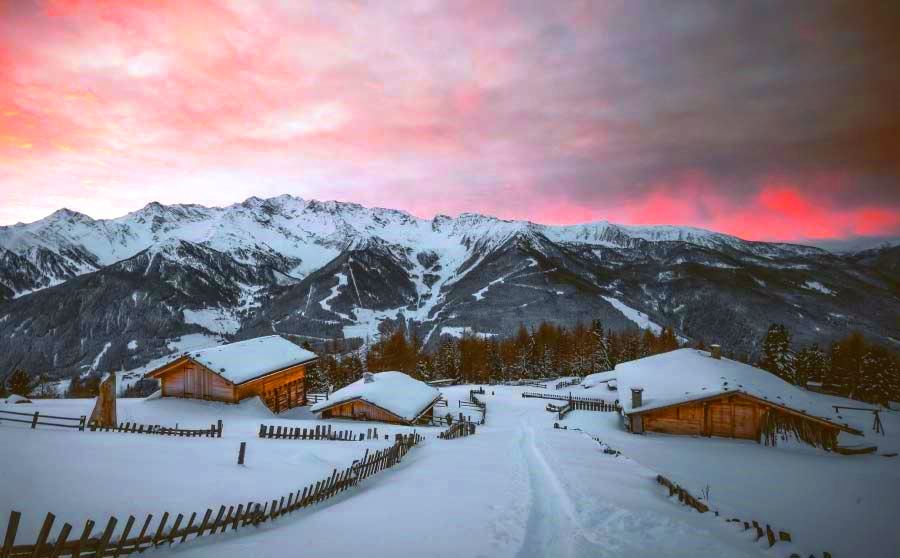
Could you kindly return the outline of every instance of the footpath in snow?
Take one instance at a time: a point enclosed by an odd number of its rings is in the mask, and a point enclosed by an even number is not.
[[[574,411],[559,423],[569,429],[553,429],[556,415],[545,410],[546,400],[521,398],[521,393],[538,387],[486,387],[488,421],[472,436],[451,440],[437,440],[438,428],[418,428],[428,439],[410,452],[401,464],[324,503],[255,528],[247,528],[153,551],[198,557],[369,556],[487,557],[722,557],[807,555],[827,550],[835,556],[893,556],[898,543],[896,529],[885,528],[900,511],[892,500],[900,487],[894,460],[875,456],[850,458],[793,448],[767,448],[743,441],[650,435],[637,437],[623,432],[616,414]],[[302,408],[274,417],[257,400],[235,405],[176,400],[120,400],[120,420],[204,428],[220,417],[226,426],[223,439],[189,439],[22,428],[0,423],[0,446],[15,449],[0,452],[0,530],[10,509],[24,512],[20,543],[32,541],[47,510],[78,528],[87,517],[102,522],[111,514],[180,513],[284,495],[351,463],[365,452],[388,445],[382,435],[412,430],[378,424],[381,441],[333,442],[258,440],[259,423],[308,428],[320,424]],[[701,514],[674,501],[654,480],[659,471],[698,495],[706,483],[712,485],[712,506],[737,516],[766,520],[795,534],[795,544],[778,544],[772,548],[710,513]],[[90,400],[37,401],[31,409],[68,416],[89,413]],[[469,385],[442,389],[450,405],[437,411],[476,415],[476,410],[459,408],[457,401],[468,399]],[[335,428],[363,431],[373,424],[348,421],[327,421]],[[248,466],[241,468],[235,464],[238,442],[248,441]],[[600,438],[626,455],[608,456],[591,436]],[[814,488],[842,486],[830,499]],[[887,432],[900,431],[900,421],[887,417]],[[832,516],[846,522],[843,529],[831,527]],[[616,396],[602,386],[589,390]],[[816,520],[826,527],[810,527]]]
[[[172,553],[220,558],[231,556],[277,557],[291,549],[308,556],[405,556],[509,558],[550,557],[643,556],[740,557],[766,554],[739,532],[670,501],[654,480],[654,473],[629,460],[604,454],[597,443],[582,433],[553,429],[553,415],[544,411],[544,401],[520,398],[521,388],[496,387],[479,397],[489,405],[488,425],[478,427],[477,435],[448,441],[432,439],[409,454],[402,465],[297,519],[288,518],[254,531],[210,539],[171,549]],[[469,387],[443,389],[453,409],[457,399],[466,398]]]

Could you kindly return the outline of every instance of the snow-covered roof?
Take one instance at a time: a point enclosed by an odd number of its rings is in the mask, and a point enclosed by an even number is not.
[[[818,394],[801,389],[766,371],[733,360],[712,358],[708,352],[691,349],[682,349],[620,364],[616,368],[624,413],[642,412],[728,393],[743,393],[804,414],[841,425],[845,424],[834,409],[830,400]],[[643,388],[642,405],[636,409],[632,409],[631,388]]]
[[[273,372],[316,359],[316,355],[279,336],[273,335],[184,353],[181,357],[188,357],[234,384],[241,384]]]
[[[3,401],[7,404],[13,404],[32,403],[29,399],[20,395],[12,394]]]
[[[330,394],[329,400],[317,402],[310,410],[317,413],[341,403],[353,400],[360,399],[386,410],[407,421],[412,421],[424,412],[441,395],[438,390],[401,372],[387,371],[371,375],[371,381],[359,380]]]
[[[590,388],[598,385],[607,383],[617,378],[617,374],[616,371],[607,371],[590,374],[584,377],[580,384],[583,388]]]

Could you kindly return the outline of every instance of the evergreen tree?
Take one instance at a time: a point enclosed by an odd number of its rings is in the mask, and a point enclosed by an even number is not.
[[[25,397],[29,397],[31,390],[31,379],[25,371],[21,369],[16,369],[7,379],[7,387],[11,393]]]
[[[861,377],[857,387],[856,394],[859,399],[870,402],[885,405],[890,401],[897,398],[900,380],[897,360],[885,348],[878,346],[870,346],[863,357]]]
[[[832,345],[831,360],[831,369],[827,380],[837,388],[839,392],[850,398],[856,398],[857,391],[863,376],[863,366],[864,358],[869,349],[868,345],[860,332],[852,332],[848,337]]]
[[[812,381],[823,382],[826,372],[827,360],[824,352],[819,348],[818,344],[814,344],[803,348],[797,353],[796,360],[796,381],[799,386],[806,387],[807,383]]]
[[[592,372],[600,372],[612,370],[614,365],[610,358],[609,342],[605,334],[603,326],[601,321],[598,319],[593,321],[591,329],[591,333],[593,344],[593,350],[591,356],[591,364]]]
[[[763,358],[761,364],[762,368],[793,384],[797,383],[795,358],[790,346],[791,342],[791,335],[788,329],[782,324],[772,324],[769,329],[763,341]]]

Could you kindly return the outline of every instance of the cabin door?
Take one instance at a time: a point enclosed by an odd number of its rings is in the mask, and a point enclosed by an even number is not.
[[[711,436],[728,437],[732,437],[732,405],[724,402],[714,402],[709,405]]]
[[[735,427],[735,438],[756,439],[757,426],[755,418],[754,407],[750,405],[734,405]]]

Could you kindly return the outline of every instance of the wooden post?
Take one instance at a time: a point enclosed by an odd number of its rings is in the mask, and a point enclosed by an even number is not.
[[[33,415],[31,426],[32,429],[35,429],[38,422],[39,415],[39,411],[35,411]]]
[[[8,558],[10,552],[14,543],[21,516],[20,512],[15,511],[11,511],[7,529],[4,540],[3,546],[0,550],[0,558]]]
[[[111,516],[105,530],[99,541],[95,552],[95,556],[103,556],[108,545],[117,523],[117,519]]]
[[[130,515],[127,521],[124,529],[122,534],[119,539],[119,543],[113,556],[113,558],[118,558],[125,546],[128,536],[133,525],[135,521],[135,517]]]
[[[217,422],[216,436],[217,438],[221,438],[222,437],[223,427],[223,421],[220,419],[218,419]]]
[[[65,523],[63,526],[57,539],[57,541],[52,551],[49,556],[49,558],[58,558],[60,555],[67,541],[69,535],[71,531],[72,527],[69,523]]]
[[[43,548],[46,542],[55,519],[55,517],[52,513],[48,513],[45,518],[34,547],[32,558],[37,558],[41,556]]]
[[[193,524],[196,518],[196,512],[192,512],[188,523],[186,527],[183,532],[182,536],[179,543],[184,543],[193,526]]]
[[[81,536],[72,552],[73,558],[80,558],[81,552],[82,547],[86,544],[90,537],[93,528],[96,523],[92,520],[87,520],[83,529],[82,535]]]
[[[155,535],[152,540],[152,546],[159,546],[165,526],[167,522],[169,514],[168,512],[164,512],[162,516]]]
[[[102,427],[108,427],[115,428],[117,424],[116,413],[116,373],[110,373],[107,377],[100,385],[99,394],[96,400],[95,405],[90,417],[89,422],[97,424]]]
[[[244,465],[245,454],[246,448],[246,442],[241,442],[240,444],[238,460],[238,465]]]

